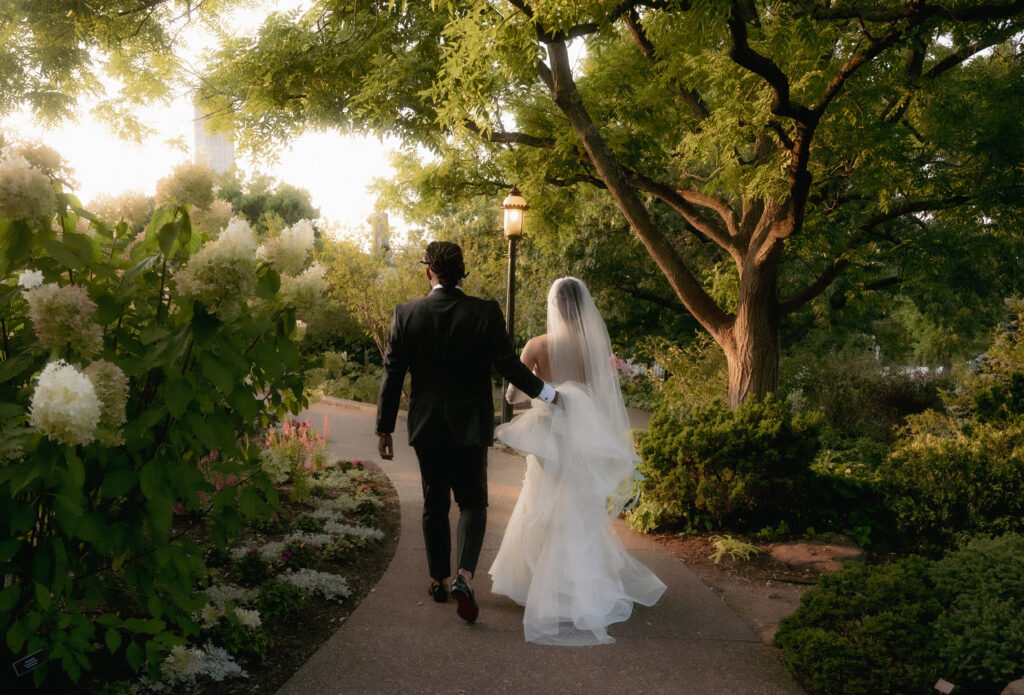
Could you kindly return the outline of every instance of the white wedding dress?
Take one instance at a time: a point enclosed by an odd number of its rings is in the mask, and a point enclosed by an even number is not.
[[[492,592],[508,596],[525,607],[523,623],[527,642],[576,646],[614,643],[605,628],[610,624],[628,620],[634,603],[652,606],[667,588],[652,572],[626,552],[611,523],[634,494],[636,457],[616,376],[611,365],[607,332],[584,285],[570,277],[556,282],[549,297],[548,344],[553,380],[560,397],[554,406],[535,399],[530,410],[497,429],[498,439],[527,455],[526,478],[495,560],[489,572],[493,580]],[[572,301],[578,303],[566,326],[552,301],[559,284],[571,280],[580,284]],[[582,381],[557,379],[567,374],[582,377]],[[570,342],[572,350],[562,350]]]

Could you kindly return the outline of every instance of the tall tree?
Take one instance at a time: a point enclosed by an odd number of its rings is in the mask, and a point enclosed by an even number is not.
[[[205,94],[251,146],[277,140],[304,128],[329,126],[392,133],[427,145],[444,157],[495,161],[524,187],[587,184],[606,191],[685,307],[719,344],[728,358],[730,403],[769,392],[777,386],[781,322],[822,293],[852,266],[875,275],[873,282],[914,282],[903,275],[908,247],[937,254],[970,253],[976,240],[1010,238],[1024,199],[1019,169],[1024,157],[1024,137],[1017,118],[1024,103],[1020,41],[1024,0],[848,0],[654,0],[451,2],[436,10],[424,3],[319,1],[308,13],[272,16],[256,38],[230,40],[213,62]],[[699,263],[720,265],[723,260],[735,267],[736,291],[727,303],[711,295]],[[577,41],[585,47],[585,59],[573,65]],[[664,208],[676,218],[665,224]]]

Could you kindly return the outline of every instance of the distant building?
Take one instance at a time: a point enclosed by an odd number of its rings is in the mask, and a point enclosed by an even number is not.
[[[194,162],[198,164],[207,164],[216,172],[220,174],[231,170],[234,166],[234,150],[232,141],[228,133],[210,131],[207,127],[208,120],[199,107],[194,106]]]
[[[386,252],[390,250],[390,235],[388,217],[387,212],[372,213],[367,219],[372,229],[372,246],[375,251],[381,250]]]

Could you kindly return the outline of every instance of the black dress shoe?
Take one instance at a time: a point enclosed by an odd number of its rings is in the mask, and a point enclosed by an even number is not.
[[[471,622],[475,621],[479,613],[479,608],[475,599],[473,591],[462,576],[458,575],[453,581],[451,591],[452,597],[458,602],[457,615],[467,621]]]
[[[440,582],[432,583],[428,589],[428,594],[432,597],[435,602],[442,603],[447,602],[448,593],[444,583]]]

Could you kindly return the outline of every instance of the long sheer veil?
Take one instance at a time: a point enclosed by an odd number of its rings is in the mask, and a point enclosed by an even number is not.
[[[634,499],[635,482],[639,475],[635,469],[637,458],[616,370],[612,360],[612,348],[606,326],[585,284],[577,278],[565,277],[555,281],[548,292],[547,327],[547,346],[553,384],[577,382],[592,396],[593,404],[603,416],[605,432],[622,443],[624,456],[607,458],[602,465],[605,470],[595,472],[613,483],[614,492],[609,499],[610,510],[616,515]]]
[[[490,569],[493,592],[508,596],[524,606],[524,635],[528,642],[573,646],[613,643],[606,627],[629,618],[635,603],[652,606],[664,592],[665,584],[626,551],[611,522],[633,497],[638,462],[612,356],[608,332],[585,284],[572,277],[556,280],[548,294],[547,347],[552,382],[560,395],[553,405],[535,398],[531,408],[495,430],[502,442],[528,455],[522,491],[511,515],[499,551]]]

